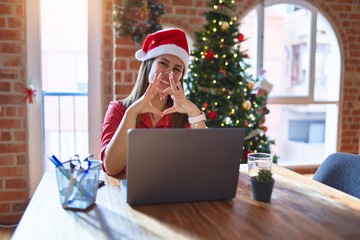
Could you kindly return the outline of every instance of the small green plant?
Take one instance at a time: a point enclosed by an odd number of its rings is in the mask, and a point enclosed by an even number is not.
[[[256,180],[260,182],[271,182],[272,180],[272,174],[271,170],[265,169],[260,169],[258,175],[256,176]]]

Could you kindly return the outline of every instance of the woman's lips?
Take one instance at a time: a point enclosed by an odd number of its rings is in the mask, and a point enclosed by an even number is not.
[[[170,86],[170,83],[169,82],[165,80],[162,80],[159,82],[166,86]]]

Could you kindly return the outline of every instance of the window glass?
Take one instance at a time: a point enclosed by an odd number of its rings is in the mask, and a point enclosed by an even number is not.
[[[257,26],[258,26],[257,21],[258,18],[256,9],[253,9],[240,23],[240,33],[244,35],[244,39],[245,39],[241,44],[240,49],[242,52],[246,52],[249,58],[249,63],[251,66],[251,68],[249,68],[249,73],[256,77],[257,69],[257,59],[258,49],[257,45],[258,41],[257,42],[258,37],[257,35],[258,31]]]
[[[84,89],[84,83],[87,91],[88,74],[87,63],[88,59],[87,54],[88,47],[87,42],[87,0],[64,0],[60,1],[56,0],[41,0],[41,30],[42,66],[42,86],[44,91],[59,92],[73,92]]]
[[[304,105],[268,104],[267,106],[270,112],[266,119],[266,124],[268,128],[267,135],[276,140],[272,150],[280,157],[278,163],[281,165],[305,165],[320,164],[330,153],[335,152],[336,147],[337,125],[337,120],[338,108],[336,104],[314,104]]]
[[[279,4],[265,8],[264,17],[264,57],[263,62],[267,75],[268,81],[272,82],[274,86],[270,96],[274,97],[283,96],[309,96],[309,54],[310,18],[311,16],[310,11],[298,6],[289,4]]]
[[[314,97],[316,101],[338,101],[339,97],[339,93],[340,63],[340,52],[336,37],[331,27],[328,22],[323,16],[322,14],[318,14],[317,17],[316,44],[315,69],[315,76]]]

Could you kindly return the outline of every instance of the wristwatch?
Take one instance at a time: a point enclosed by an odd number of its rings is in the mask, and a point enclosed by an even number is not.
[[[206,116],[204,112],[203,111],[200,115],[193,117],[189,117],[188,120],[190,124],[194,124],[199,122],[202,121],[206,121]]]

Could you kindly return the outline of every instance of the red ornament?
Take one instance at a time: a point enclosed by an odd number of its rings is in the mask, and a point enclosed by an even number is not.
[[[243,153],[244,157],[243,155],[244,159],[247,159],[248,158],[248,154],[253,152],[249,150],[244,150],[244,155]]]
[[[209,60],[213,60],[215,55],[215,53],[213,51],[209,50],[205,52],[205,57]]]
[[[267,132],[268,128],[266,126],[262,126],[263,131],[266,132]]]
[[[246,52],[244,55],[244,58],[249,58],[249,56]]]
[[[241,33],[240,33],[237,39],[239,41],[237,42],[242,42],[244,39],[244,35]]]
[[[208,102],[205,102],[203,105],[204,108],[207,108],[208,106]]]
[[[23,102],[26,102],[31,103],[35,102],[36,91],[31,85],[29,88],[25,88],[24,92],[23,90],[24,95]]]
[[[219,115],[217,111],[213,110],[209,110],[207,116],[208,114],[209,119],[214,120],[216,120],[217,119]]]

